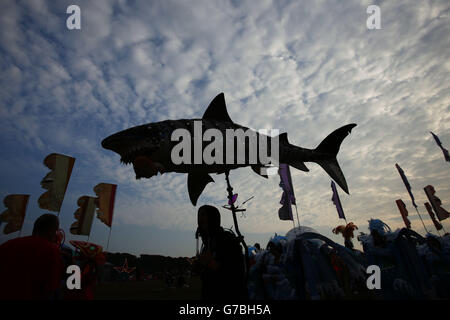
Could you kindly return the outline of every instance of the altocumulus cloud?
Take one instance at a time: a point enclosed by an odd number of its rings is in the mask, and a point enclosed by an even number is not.
[[[450,203],[450,184],[448,167],[428,131],[437,133],[445,145],[450,146],[449,105],[450,38],[449,5],[447,1],[423,1],[417,4],[406,1],[375,1],[381,8],[382,30],[366,30],[368,1],[195,1],[188,4],[177,1],[78,1],[82,14],[82,30],[70,31],[65,28],[67,1],[5,1],[0,3],[0,115],[0,128],[2,135],[1,194],[28,192],[32,194],[28,224],[40,214],[35,201],[42,191],[38,183],[47,170],[41,164],[45,155],[51,152],[65,153],[78,158],[63,210],[63,226],[71,224],[76,199],[83,194],[92,194],[92,187],[101,180],[119,184],[116,211],[117,229],[124,225],[150,226],[172,232],[195,229],[196,213],[187,196],[186,175],[171,174],[136,181],[131,167],[121,166],[118,156],[100,148],[100,141],[111,133],[139,124],[167,119],[200,117],[211,99],[219,92],[224,92],[231,118],[236,122],[252,128],[278,128],[289,133],[289,142],[312,149],[334,129],[351,122],[358,124],[351,136],[344,141],[338,159],[349,183],[350,197],[340,192],[346,215],[365,231],[369,217],[380,217],[393,228],[402,226],[394,200],[402,197],[410,210],[413,228],[422,230],[393,164],[400,163],[409,178],[419,205],[426,201],[422,188],[433,183],[445,205]],[[232,171],[231,180],[241,201],[253,195],[246,216],[240,220],[243,233],[284,233],[292,224],[278,220],[277,213],[281,194],[276,177],[265,181],[248,169]],[[293,178],[301,223],[324,231],[325,235],[341,240],[330,232],[339,222],[331,201],[330,178],[316,164],[307,164],[311,170],[308,174],[292,169]],[[199,202],[221,205],[226,201],[224,176],[213,176],[217,183],[208,185]],[[224,214],[224,226],[231,226],[232,218]]]

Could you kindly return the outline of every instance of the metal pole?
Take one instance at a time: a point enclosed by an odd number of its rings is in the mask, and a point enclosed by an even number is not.
[[[295,204],[296,212],[296,214],[298,223],[298,227],[300,227],[299,219],[297,207]]]
[[[109,246],[110,239],[112,227],[111,225],[108,238],[106,250],[104,251],[107,251]]]
[[[426,232],[427,234],[428,232],[428,230],[427,230],[423,221],[417,208],[416,206],[415,208],[417,213],[419,217]]]
[[[239,241],[243,244],[245,251],[245,283],[247,283],[249,271],[249,262],[248,247],[245,242],[243,237],[240,232],[236,216],[236,209],[233,202],[232,201],[233,195],[232,191],[233,189],[231,186],[229,179],[229,170],[228,170],[224,172],[226,173],[225,174],[227,185],[228,197],[230,204],[231,209],[234,223],[235,227],[236,233],[238,236]]]

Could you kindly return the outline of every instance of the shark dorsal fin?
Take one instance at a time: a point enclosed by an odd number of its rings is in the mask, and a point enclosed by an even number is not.
[[[283,144],[289,144],[287,132],[280,134],[279,137],[279,142]]]
[[[202,118],[202,119],[213,120],[224,122],[233,122],[228,114],[226,107],[224,95],[223,93],[220,93],[213,99],[204,114]]]

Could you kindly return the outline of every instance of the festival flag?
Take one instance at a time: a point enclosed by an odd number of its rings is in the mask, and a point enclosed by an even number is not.
[[[278,213],[280,220],[292,220],[293,222],[292,204],[296,205],[296,201],[292,185],[292,181],[290,172],[289,165],[280,163],[278,172],[280,176],[280,187],[282,188],[283,192],[280,202],[283,206],[279,209]]]
[[[293,217],[291,202],[290,203],[289,198],[283,190],[282,198],[280,202],[283,206],[279,209],[278,213],[280,220],[294,220]]]
[[[405,224],[408,229],[411,229],[411,224],[408,218],[408,211],[407,211],[405,203],[400,199],[399,198],[396,202],[398,208],[402,216],[403,220]]]
[[[442,223],[441,225],[438,221],[437,221],[431,206],[428,202],[424,203],[424,204],[429,214],[436,229],[439,230],[443,229]]]
[[[112,224],[114,207],[116,190],[118,185],[112,184],[104,183],[100,183],[94,187],[94,193],[98,196],[97,201],[97,218],[99,219],[108,226],[111,227]]]
[[[3,231],[4,234],[9,234],[21,230],[24,220],[27,206],[29,198],[29,195],[21,194],[12,194],[5,197],[3,201],[4,204],[7,209],[0,214],[0,227],[3,222],[7,223]]]
[[[336,207],[338,214],[339,218],[346,220],[346,219],[341,203],[334,181],[331,181],[331,186],[333,193],[333,194],[331,199],[334,204]]]
[[[296,205],[296,201],[293,188],[291,175],[289,165],[281,163],[279,165],[279,169],[280,181],[281,179],[280,185],[285,193],[288,195],[290,203],[293,205]]]
[[[62,204],[75,161],[75,158],[57,153],[51,153],[44,160],[44,165],[51,170],[44,178],[41,182],[42,188],[49,190],[42,194],[38,200],[39,208],[55,212],[59,212]]]
[[[437,217],[440,221],[447,219],[450,215],[450,213],[445,210],[445,209],[441,207],[442,203],[440,199],[436,196],[435,195],[435,190],[433,186],[429,185],[424,188],[425,192]]]
[[[408,180],[407,179],[404,172],[401,167],[397,164],[395,164],[396,167],[404,183],[411,198],[413,206],[416,208],[417,208],[417,205],[415,204],[415,200],[411,190],[411,187]]]
[[[448,150],[443,147],[441,142],[437,135],[430,131],[430,132],[432,135],[437,144],[441,149],[445,158],[446,161],[449,162],[450,162],[450,155]]]
[[[95,206],[96,197],[83,196],[78,199],[77,203],[79,208],[75,211],[74,216],[77,221],[72,224],[70,228],[70,232],[75,235],[84,235],[89,236],[90,234],[92,224],[96,205]]]

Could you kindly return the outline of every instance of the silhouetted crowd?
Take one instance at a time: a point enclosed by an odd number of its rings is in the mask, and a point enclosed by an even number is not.
[[[221,227],[221,217],[217,208],[207,205],[199,208],[197,237],[201,238],[202,245],[196,257],[191,262],[189,273],[164,271],[164,280],[168,287],[186,288],[190,274],[200,274],[202,285],[202,300],[307,300],[330,299],[448,299],[450,295],[450,238],[448,234],[441,237],[430,234],[423,237],[412,230],[404,228],[393,231],[382,220],[374,219],[369,220],[369,234],[360,233],[357,238],[362,244],[363,251],[355,249],[352,242],[353,232],[346,238],[344,247],[308,227],[295,227],[284,236],[276,235],[270,239],[265,249],[256,243],[245,251],[243,239]],[[58,218],[52,214],[44,214],[36,220],[31,236],[12,239],[0,245],[0,299],[90,300],[94,298],[94,290],[105,261],[104,252],[91,255],[82,250],[73,251],[61,243]],[[68,266],[78,266],[80,274],[80,285],[76,288],[68,288],[68,283],[75,283],[70,272],[66,273]],[[356,228],[353,224],[348,224],[352,230]]]

